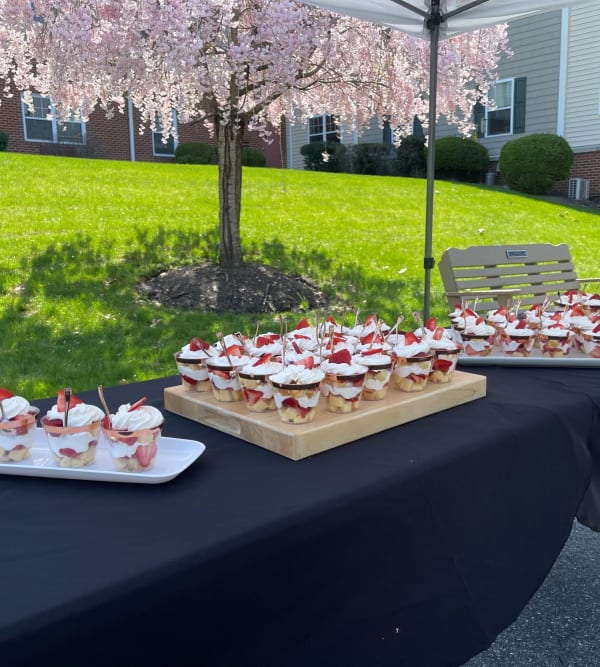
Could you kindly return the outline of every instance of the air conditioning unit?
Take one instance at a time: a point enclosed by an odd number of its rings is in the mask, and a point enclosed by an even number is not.
[[[569,181],[568,198],[578,200],[588,200],[590,195],[590,180],[582,178],[571,178]]]

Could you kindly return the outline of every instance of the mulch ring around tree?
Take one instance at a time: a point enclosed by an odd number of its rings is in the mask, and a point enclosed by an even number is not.
[[[185,310],[251,313],[275,313],[298,310],[303,311],[326,307],[327,301],[323,292],[304,277],[284,272],[270,266],[255,264],[246,264],[239,268],[227,270],[214,263],[205,263],[198,265],[170,269],[143,281],[138,288],[143,297],[164,306]]]

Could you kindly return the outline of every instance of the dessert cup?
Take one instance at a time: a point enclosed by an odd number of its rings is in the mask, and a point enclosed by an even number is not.
[[[417,392],[425,389],[431,371],[434,355],[431,351],[428,353],[423,353],[415,357],[404,358],[400,357],[396,358],[393,371],[393,376],[395,384],[401,391],[410,392]]]
[[[474,334],[469,334],[462,332],[461,335],[463,343],[463,352],[469,356],[489,356],[492,350],[493,344],[493,337]]]
[[[277,410],[273,393],[273,387],[267,378],[283,369],[280,363],[272,362],[260,366],[256,366],[248,365],[242,368],[238,374],[244,400],[249,410],[253,412],[264,412]]]
[[[5,421],[0,421],[0,463],[17,462],[22,461],[29,457],[30,449],[32,447],[35,434],[36,422],[36,417],[39,411],[36,407],[30,406],[29,410],[27,414],[21,414]]]
[[[366,366],[367,370],[362,391],[362,399],[368,401],[375,401],[384,399],[387,393],[392,374],[393,360],[391,356],[384,354],[378,354],[376,355],[361,355],[354,358],[355,362],[361,365]]]
[[[108,444],[113,463],[116,469],[123,472],[143,472],[152,469],[157,454],[163,423],[155,427],[135,430],[114,429],[107,426],[107,420],[104,420],[102,429]]]
[[[238,373],[239,368],[252,360],[248,357],[235,357],[231,359],[231,364],[225,357],[216,357],[206,360],[206,365],[211,385],[212,394],[215,399],[222,402],[231,402],[243,400],[243,394]]]
[[[535,339],[535,334],[531,333],[526,334],[510,333],[505,332],[500,339],[500,343],[503,353],[510,356],[519,357],[528,357],[534,345]]]
[[[600,332],[594,332],[587,332],[582,334],[582,345],[584,353],[588,356],[596,359],[600,359]]]
[[[96,449],[101,426],[101,420],[79,426],[66,426],[51,423],[55,421],[43,416],[41,423],[46,436],[48,445],[53,457],[58,465],[62,467],[83,467],[94,463],[96,455]]]
[[[573,334],[565,329],[561,334],[553,333],[550,331],[541,330],[538,335],[538,338],[542,352],[542,355],[546,357],[563,357],[568,355],[571,349],[572,345]]]
[[[204,359],[197,359],[186,358],[176,352],[175,358],[177,369],[184,389],[191,392],[207,392],[211,391],[211,384],[207,368]]]
[[[311,378],[306,381],[299,378],[296,382],[290,381],[289,374],[284,371],[280,373],[270,376],[269,380],[273,388],[274,398],[280,420],[286,423],[300,424],[312,422],[315,418],[316,410],[321,394],[321,385],[324,378],[324,372],[314,369],[310,372]]]
[[[460,350],[458,348],[454,349],[435,349],[431,369],[429,376],[429,382],[436,384],[449,383],[454,374],[456,367]]]
[[[339,373],[326,372],[321,388],[323,396],[327,399],[327,410],[334,413],[350,413],[358,409],[362,393],[367,372],[366,368],[361,372],[346,375]]]

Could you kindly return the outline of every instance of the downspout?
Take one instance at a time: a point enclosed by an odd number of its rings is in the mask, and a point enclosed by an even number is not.
[[[136,161],[135,146],[135,135],[133,113],[133,104],[130,96],[128,93],[128,127],[129,141],[130,161],[134,162]]]
[[[557,135],[564,137],[566,126],[567,81],[568,69],[569,31],[569,9],[563,7],[561,17],[560,55],[557,112]]]

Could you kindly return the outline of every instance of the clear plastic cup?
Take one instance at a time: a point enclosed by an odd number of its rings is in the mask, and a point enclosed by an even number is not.
[[[47,417],[42,417],[41,422],[49,448],[57,464],[62,467],[83,467],[95,463],[96,453],[101,426],[100,420],[81,426],[64,426],[52,423]]]
[[[33,445],[36,426],[36,418],[39,411],[38,407],[31,406],[28,413],[24,415],[19,415],[11,419],[4,421],[0,421],[0,463],[19,462],[24,460],[29,457],[30,449]]]

